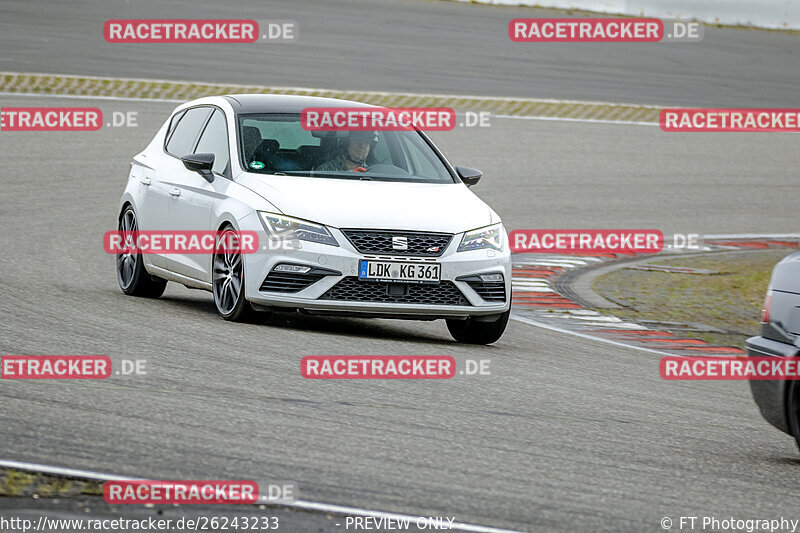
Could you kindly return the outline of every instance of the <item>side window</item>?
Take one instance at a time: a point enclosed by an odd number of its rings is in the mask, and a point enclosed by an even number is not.
[[[288,149],[295,150],[300,146],[307,145],[311,145],[315,146],[319,144],[319,140],[314,138],[312,132],[295,127],[295,124],[291,123],[289,125],[275,130],[264,135],[265,138],[271,138],[278,141],[281,149]],[[276,126],[281,123],[275,123]]]
[[[390,155],[385,134],[381,135],[379,133],[379,139],[372,151],[371,157],[376,163],[380,163],[385,161],[390,163],[389,159]]]
[[[226,120],[223,112],[216,108],[213,114],[201,136],[194,153],[213,153],[215,157],[212,170],[216,173],[223,174],[229,162],[229,151]]]
[[[166,145],[166,151],[171,154],[180,157],[192,153],[192,149],[198,134],[212,109],[205,107],[191,109],[186,112],[174,127],[174,130]]]
[[[183,117],[186,112],[185,110],[174,115],[171,121],[166,134],[166,142],[169,142],[174,131],[177,125]]]
[[[436,156],[431,150],[424,150],[419,146],[425,142],[417,135],[401,136],[409,158],[413,167],[413,174],[421,177],[433,179],[442,179],[443,175],[440,168],[442,163],[438,160],[434,161],[430,160]]]
[[[320,142],[319,139],[314,137],[312,132],[298,127],[299,122],[295,120],[277,120],[279,119],[265,120],[261,118],[255,119],[244,119],[242,122],[242,128],[253,127],[258,128],[261,139],[271,139],[277,141],[281,149],[295,150],[302,146],[318,146]]]

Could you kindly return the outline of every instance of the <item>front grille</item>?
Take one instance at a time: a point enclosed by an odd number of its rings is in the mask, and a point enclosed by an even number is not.
[[[343,279],[321,296],[319,300],[329,300],[369,302],[381,302],[438,305],[469,305],[468,301],[458,288],[450,281],[443,281],[438,284],[403,284],[363,281],[351,276]],[[405,285],[404,294],[400,295],[389,295],[389,289],[390,284],[395,289],[400,289],[399,285]]]
[[[369,230],[350,230],[344,229],[343,233],[357,251],[363,254],[372,254],[426,257],[437,257],[442,255],[452,239],[454,235],[443,233],[430,233],[403,231]],[[393,237],[405,237],[407,241],[407,250],[398,250],[393,247]]]
[[[506,295],[505,284],[503,281],[497,282],[484,282],[478,278],[477,280],[471,279],[464,280],[485,302],[506,302]]]
[[[308,287],[328,275],[341,275],[339,271],[330,270],[316,267],[306,273],[284,272],[271,271],[264,280],[260,288],[261,291],[266,291],[290,293],[296,293]]]

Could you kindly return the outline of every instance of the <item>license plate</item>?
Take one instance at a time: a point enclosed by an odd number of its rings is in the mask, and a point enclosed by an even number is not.
[[[383,281],[413,283],[438,283],[440,280],[441,265],[436,263],[403,262],[360,260],[359,265],[359,279],[367,281]]]

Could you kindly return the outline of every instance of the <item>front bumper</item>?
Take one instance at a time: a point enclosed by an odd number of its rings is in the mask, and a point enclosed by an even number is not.
[[[337,228],[328,228],[339,243],[338,247],[302,241],[272,249],[260,242],[262,249],[255,253],[244,255],[245,279],[245,293],[247,300],[258,306],[292,308],[323,313],[346,313],[354,315],[428,319],[443,318],[463,318],[471,316],[494,315],[505,312],[510,308],[511,294],[511,262],[508,247],[502,251],[480,250],[460,253],[456,251],[463,234],[456,234],[441,256],[420,258],[360,254]],[[335,300],[324,298],[325,293],[346,277],[358,277],[359,259],[378,259],[385,260],[410,260],[439,263],[441,267],[441,281],[453,283],[464,297],[462,305],[436,305],[428,303],[402,303],[394,301],[359,301]],[[300,291],[291,293],[262,290],[262,282],[277,264],[301,265],[338,273],[325,276]],[[456,280],[467,275],[503,273],[506,297],[504,302],[486,302],[466,281]],[[242,230],[258,231],[262,241],[266,236],[257,216],[249,216],[240,222]]]
[[[750,386],[753,397],[763,417],[772,425],[784,432],[790,433],[787,419],[786,400],[787,387],[789,382],[785,380],[750,380]],[[752,357],[797,357],[800,351],[796,346],[768,339],[760,336],[747,338],[746,345],[748,355]]]

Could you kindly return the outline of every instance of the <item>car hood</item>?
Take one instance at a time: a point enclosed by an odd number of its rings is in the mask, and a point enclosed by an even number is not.
[[[285,214],[339,228],[372,228],[427,231],[457,233],[485,226],[500,221],[496,213],[462,184],[442,184],[397,182],[262,175],[244,173],[235,181],[263,197]]]

